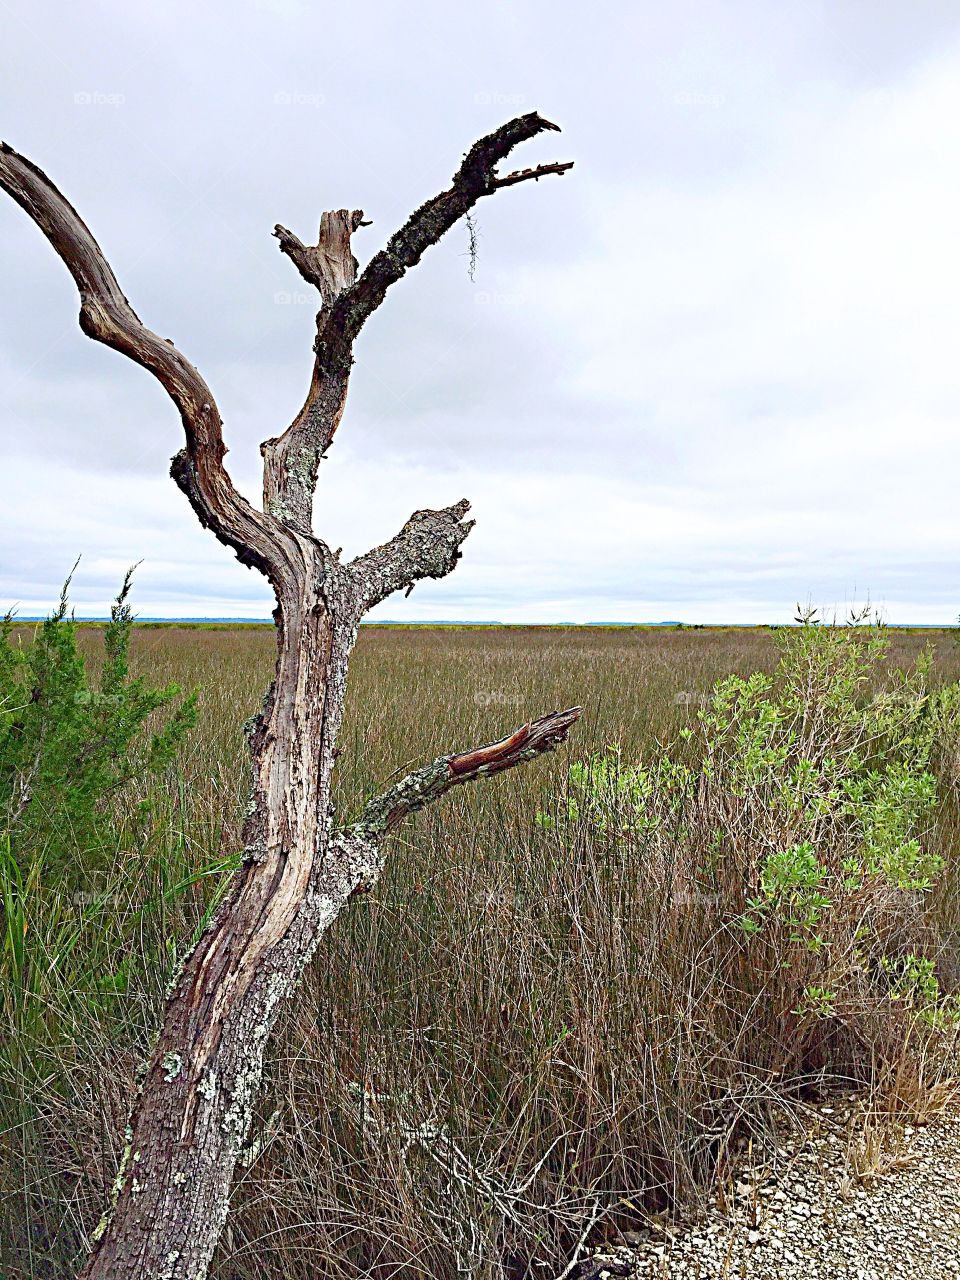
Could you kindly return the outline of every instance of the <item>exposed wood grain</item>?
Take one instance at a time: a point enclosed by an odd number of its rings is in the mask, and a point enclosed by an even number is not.
[[[570,729],[580,716],[583,708],[573,707],[563,711],[553,712],[522,726],[503,739],[464,752],[442,756],[405,777],[382,794],[368,801],[358,822],[347,828],[350,832],[381,840],[411,813],[439,799],[453,787],[513,768],[557,747],[565,740]]]

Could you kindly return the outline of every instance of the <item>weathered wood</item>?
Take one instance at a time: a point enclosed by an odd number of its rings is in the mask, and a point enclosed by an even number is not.
[[[335,298],[355,281],[358,265],[351,248],[351,235],[361,226],[370,224],[363,221],[363,210],[340,210],[322,213],[317,246],[305,246],[295,234],[277,223],[273,234],[279,239],[281,251],[289,256],[305,281],[312,284],[320,291],[324,304],[329,306]]]
[[[565,740],[569,730],[581,715],[582,707],[574,707],[551,713],[522,726],[507,737],[466,752],[443,756],[405,777],[381,795],[368,802],[360,819],[346,830],[370,840],[381,840],[411,813],[437,800],[453,787],[507,770],[554,749]]]
[[[494,167],[520,142],[554,126],[533,113],[509,122],[470,148],[449,189],[419,208],[358,277],[350,236],[363,224],[361,211],[325,212],[315,247],[278,225],[279,247],[320,294],[314,366],[306,403],[285,433],[264,443],[264,511],[256,511],[235,489],[225,468],[221,418],[206,382],[173,344],[150,332],[135,314],[94,238],[74,208],[37,167],[4,144],[0,148],[0,183],[42,230],[78,284],[83,332],[123,353],[157,377],[179,410],[187,442],[170,469],[201,521],[245,563],[265,573],[276,595],[277,655],[275,677],[260,714],[248,725],[252,775],[250,804],[243,832],[244,861],[221,905],[171,986],[160,1033],[143,1073],[112,1198],[81,1274],[84,1280],[203,1280],[226,1216],[232,1176],[250,1121],[266,1044],[282,1001],[295,989],[320,937],[353,894],[370,889],[379,874],[385,838],[403,816],[441,797],[450,787],[521,764],[562,742],[580,709],[554,713],[519,729],[503,741],[434,761],[371,801],[355,824],[337,830],[332,814],[331,780],[350,655],[363,613],[394,591],[451,572],[474,522],[464,520],[469,504],[415,513],[394,539],[345,565],[312,530],[312,503],[320,459],[330,445],[344,410],[354,339],[389,287],[482,196],[518,181],[567,170],[567,163],[498,178]]]
[[[283,436],[265,441],[260,447],[264,460],[264,510],[307,532],[312,528],[312,505],[319,463],[333,439],[344,410],[352,359],[344,360],[337,369],[327,369],[316,356],[306,402]],[[322,213],[317,246],[305,246],[296,235],[278,224],[274,232],[280,242],[281,251],[291,259],[305,281],[317,287],[323,305],[317,318],[318,343],[334,300],[355,283],[358,265],[351,248],[351,235],[364,224],[362,211],[339,210]]]

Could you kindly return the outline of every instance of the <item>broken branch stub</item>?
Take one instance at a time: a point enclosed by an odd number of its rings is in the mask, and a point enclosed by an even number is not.
[[[460,548],[476,522],[463,520],[471,505],[465,499],[450,507],[439,510],[423,510],[415,512],[393,539],[349,563],[347,567],[357,585],[362,606],[365,612],[397,590],[411,588],[418,581],[428,578],[438,579],[451,573],[461,556]]]
[[[553,712],[522,726],[507,737],[466,752],[442,756],[405,777],[387,791],[368,802],[358,822],[350,826],[348,830],[365,834],[368,838],[382,838],[396,827],[409,814],[438,799],[453,787],[510,769],[557,748],[565,740],[570,729],[582,714],[582,707],[576,706],[562,711]]]
[[[512,172],[502,177],[496,178],[495,185],[498,189],[517,184],[531,179],[537,181],[542,177],[552,174],[561,175],[573,167],[573,162],[556,162],[549,164]]]
[[[307,246],[292,232],[277,223],[273,234],[279,239],[281,251],[289,257],[305,281],[315,286],[320,292],[324,306],[330,306],[336,297],[355,282],[359,263],[352,253],[351,236],[361,225],[370,225],[363,220],[363,211],[341,209],[322,213],[317,245]]]

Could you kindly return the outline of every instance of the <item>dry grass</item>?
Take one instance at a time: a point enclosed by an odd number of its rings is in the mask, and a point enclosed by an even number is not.
[[[556,803],[570,759],[618,742],[628,760],[645,755],[692,723],[701,698],[722,675],[772,669],[778,653],[767,630],[401,629],[364,629],[353,664],[337,783],[337,808],[345,818],[395,771],[489,739],[544,711],[578,702],[586,709],[567,753],[450,797],[410,822],[393,841],[386,877],[373,898],[354,907],[333,927],[275,1043],[248,1165],[238,1177],[231,1220],[214,1269],[219,1280],[351,1276],[423,1278],[557,1276],[591,1223],[594,1238],[613,1237],[724,1174],[732,1151],[830,1074],[870,1076],[872,1046],[845,1041],[842,1028],[798,1042],[788,987],[772,982],[756,951],[732,946],[723,922],[742,909],[744,888],[734,866],[706,883],[690,849],[671,860],[630,857],[579,832],[545,833],[533,818]],[[4,1141],[6,1276],[65,1276],[97,1219],[115,1170],[118,1130],[159,1005],[163,974],[154,962],[108,1012],[76,1010],[48,1065],[2,1101],[18,1121]],[[159,848],[122,854],[135,917],[140,859],[199,871],[234,851],[247,788],[242,722],[257,706],[272,669],[271,631],[161,628],[138,631],[133,656],[155,682],[173,679],[202,691],[200,729],[157,821]],[[936,679],[958,679],[960,662],[951,633],[894,633],[889,661],[905,666],[932,642]],[[177,895],[162,925],[189,937],[213,888],[212,876]],[[929,907],[948,950],[960,935],[953,865]],[[939,830],[946,851],[955,846],[954,808],[947,806]],[[139,936],[120,930],[124,945],[154,955]]]

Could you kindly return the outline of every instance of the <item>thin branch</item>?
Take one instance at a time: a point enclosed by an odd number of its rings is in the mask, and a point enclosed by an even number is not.
[[[275,224],[273,235],[278,239],[281,252],[289,257],[304,280],[320,288],[314,255],[316,250],[314,246],[308,246],[294,233],[280,224]]]
[[[362,612],[365,612],[397,590],[410,589],[418,581],[428,577],[437,579],[447,575],[454,569],[461,555],[460,548],[476,522],[463,520],[471,505],[465,499],[450,507],[439,510],[423,510],[415,512],[393,539],[350,562],[346,567],[353,576]]]
[[[574,162],[556,162],[516,171],[503,177],[499,177],[494,181],[497,189],[513,185],[531,179],[537,181],[542,177],[551,174],[561,175],[573,167]]]
[[[303,407],[283,435],[262,442],[260,449],[263,459],[263,494],[264,510],[282,522],[305,533],[311,533],[313,500],[319,466],[338,427],[344,411],[349,380],[349,367],[334,375],[324,375],[315,360],[310,386]]]
[[[506,737],[466,752],[443,756],[408,775],[388,790],[367,803],[359,820],[349,829],[362,831],[371,837],[387,835],[408,815],[437,800],[453,787],[513,768],[557,747],[565,740],[571,727],[580,717],[583,708],[578,706],[548,714],[524,725]]]
[[[0,143],[0,185],[36,223],[70,272],[79,290],[81,305],[79,321],[83,333],[120,352],[155,376],[178,408],[186,437],[186,449],[175,457],[171,473],[190,500],[203,524],[211,528],[221,540],[234,548],[242,562],[252,564],[269,574],[278,560],[272,553],[273,531],[235,489],[222,461],[227,449],[223,443],[221,419],[209,387],[195,368],[169,340],[163,340],[142,323],[119,286],[113,271],[93,235],[72,205],[39,168],[5,143]]]
[[[329,869],[338,867],[338,882],[347,896],[369,892],[377,882],[383,866],[383,850],[386,838],[406,816],[438,800],[453,787],[515,767],[559,746],[581,714],[582,707],[573,707],[563,711],[551,713],[524,725],[507,737],[468,752],[442,756],[405,777],[382,794],[368,801],[357,821],[333,833],[322,867],[318,867],[310,890],[317,896],[330,898]]]
[[[602,1216],[609,1211],[609,1208],[604,1208],[599,1202],[595,1202],[595,1208],[575,1246],[571,1257],[564,1269],[558,1276],[556,1280],[566,1280],[578,1265],[583,1250],[592,1231]]]

